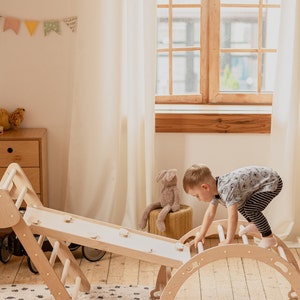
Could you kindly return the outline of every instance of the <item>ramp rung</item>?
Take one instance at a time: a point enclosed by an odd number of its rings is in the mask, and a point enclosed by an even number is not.
[[[50,257],[49,262],[51,266],[53,266],[55,262],[56,258],[58,254],[58,252],[60,245],[59,241],[55,241],[53,246],[53,250]]]
[[[12,181],[12,180],[16,173],[16,169],[11,169],[11,171],[1,187],[2,189],[7,190]]]
[[[23,201],[24,197],[27,192],[27,187],[24,186],[21,191],[19,195],[18,196],[17,200],[15,204],[16,208],[18,209],[20,208]]]
[[[75,280],[75,284],[73,293],[72,294],[72,300],[76,300],[78,295],[79,290],[81,282],[81,277],[77,276]]]

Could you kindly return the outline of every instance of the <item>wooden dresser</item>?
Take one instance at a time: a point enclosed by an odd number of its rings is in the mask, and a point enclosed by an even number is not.
[[[15,162],[21,166],[31,183],[36,192],[39,196],[44,206],[48,206],[48,195],[47,162],[47,130],[43,128],[19,128],[21,129],[4,131],[4,135],[0,135],[0,179],[10,163]]]

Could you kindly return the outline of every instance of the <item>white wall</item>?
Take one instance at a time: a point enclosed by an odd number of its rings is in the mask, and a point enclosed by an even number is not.
[[[74,8],[71,0],[53,0],[49,1],[39,0],[0,0],[0,46],[0,108],[4,108],[11,112],[18,107],[22,107],[26,109],[23,127],[44,127],[48,129],[48,133],[50,205],[57,208],[62,208],[61,202],[64,196],[64,187],[66,183],[65,173],[67,161],[70,114],[69,109],[72,97],[70,84],[72,79],[73,51],[76,36],[65,24],[61,24],[61,36],[53,32],[45,38],[43,31],[43,23],[39,24],[34,35],[31,38],[23,21],[24,19],[43,21],[50,19],[60,19],[74,15]],[[15,17],[22,20],[20,31],[17,36],[12,30],[3,32],[4,17]]]
[[[184,193],[182,186],[182,180],[185,169],[194,163],[206,163],[210,168],[215,177],[239,167],[250,165],[269,165],[269,152],[270,134],[201,134],[165,133],[158,133],[156,136],[156,167],[158,172],[160,169],[178,168],[178,186],[181,192],[181,196],[182,202],[193,207],[193,221],[195,226],[200,224],[207,204],[201,203]],[[219,206],[217,214],[217,218],[227,218],[227,212],[223,207]]]

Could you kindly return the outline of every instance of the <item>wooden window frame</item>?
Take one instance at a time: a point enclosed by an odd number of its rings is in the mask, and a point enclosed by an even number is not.
[[[260,68],[258,71],[258,93],[225,93],[219,92],[219,53],[240,51],[241,52],[256,52],[258,55],[258,65],[261,66],[261,61],[262,53],[272,52],[276,52],[276,49],[264,49],[262,46],[262,10],[266,7],[279,7],[279,5],[263,4],[263,0],[259,0],[259,4],[240,4],[239,7],[247,6],[259,9],[258,31],[258,45],[257,49],[220,49],[220,38],[212,38],[220,35],[220,0],[202,0],[200,5],[189,5],[181,4],[173,5],[174,8],[179,7],[200,7],[201,13],[201,28],[200,41],[200,91],[200,95],[182,95],[156,96],[155,104],[162,104],[177,105],[186,104],[209,105],[254,105],[266,105],[271,106],[272,102],[272,94],[268,93],[261,93]],[[186,113],[176,110],[176,112],[164,113],[156,111],[155,123],[156,125],[156,132],[185,132],[226,133],[270,133],[271,129],[271,112],[265,113],[249,113],[245,112],[233,113],[223,113],[219,111],[209,114],[200,112],[190,113]],[[199,48],[188,47],[172,49],[172,27],[169,25],[169,57],[171,57],[171,51],[194,50]],[[236,7],[236,5],[226,4],[222,4],[222,7]],[[169,82],[171,93],[172,87],[171,74]],[[168,5],[158,5],[158,7],[168,8]],[[173,15],[169,10],[169,19]],[[170,65],[169,75],[172,71]],[[159,49],[158,52],[166,50]]]

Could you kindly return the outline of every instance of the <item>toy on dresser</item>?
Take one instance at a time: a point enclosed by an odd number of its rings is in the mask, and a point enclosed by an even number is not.
[[[166,230],[165,223],[165,219],[167,215],[170,211],[175,212],[180,209],[180,202],[179,191],[177,185],[177,169],[170,169],[168,170],[164,170],[160,171],[156,179],[157,182],[161,181],[163,185],[160,195],[159,201],[151,204],[147,206],[140,221],[139,226],[142,230],[145,228],[147,223],[148,217],[151,211],[160,208],[162,208],[161,212],[159,213],[156,221],[156,225],[159,231],[163,232]]]
[[[24,118],[25,109],[23,108],[18,108],[10,114],[8,112],[6,109],[0,109],[0,127],[3,127],[3,130],[16,129],[18,129]]]

